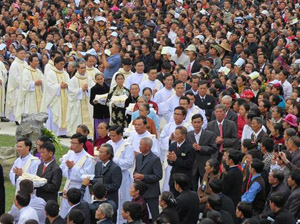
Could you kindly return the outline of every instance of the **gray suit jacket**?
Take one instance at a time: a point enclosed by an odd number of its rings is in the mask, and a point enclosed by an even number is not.
[[[162,167],[160,159],[156,155],[151,152],[144,158],[144,161],[142,161],[144,155],[141,153],[136,156],[136,164],[134,172],[135,173],[143,174],[144,176],[143,182],[147,184],[148,188],[146,192],[144,193],[143,198],[145,199],[158,197],[160,195],[160,191],[159,182],[161,180],[162,176]]]
[[[288,198],[285,205],[285,208],[291,212],[297,220],[298,219],[300,218],[300,187],[296,187],[298,188],[294,189]]]
[[[223,148],[236,148],[238,140],[237,133],[237,128],[236,124],[232,121],[227,119],[224,119],[222,128],[223,134],[223,140],[224,138],[223,144]],[[211,131],[211,132],[215,133],[216,136],[220,136],[220,133],[218,124],[216,120],[212,121],[210,121],[207,126],[207,130]],[[220,146],[221,145],[218,145],[218,150]]]
[[[194,135],[194,131],[192,131],[188,132],[187,137],[187,141],[192,145],[195,143],[200,145],[201,146],[201,150],[199,151],[195,151],[195,160],[193,170],[193,174],[198,170],[201,176],[204,176],[205,170],[205,165],[207,160],[211,158],[211,155],[217,152],[217,147],[215,139],[216,137],[214,133],[210,131],[202,129],[201,135],[199,141],[197,143]]]
[[[229,109],[226,116],[226,119],[230,120],[236,123],[237,126],[237,112],[236,114],[233,110]],[[211,118],[211,120],[216,120],[215,114],[213,111]]]

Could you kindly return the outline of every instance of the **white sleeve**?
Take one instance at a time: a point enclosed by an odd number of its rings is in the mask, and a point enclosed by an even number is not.
[[[81,180],[81,176],[85,174],[90,174],[90,175],[94,174],[95,166],[93,160],[91,158],[87,158],[84,164],[80,167],[74,165],[69,174],[69,179],[72,180],[76,181]]]

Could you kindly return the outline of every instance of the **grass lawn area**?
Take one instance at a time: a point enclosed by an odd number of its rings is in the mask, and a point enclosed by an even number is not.
[[[14,197],[15,191],[15,187],[11,184],[9,179],[7,177],[5,180],[5,189],[6,193],[5,208],[5,209],[7,213],[10,209],[12,205]],[[15,144],[15,138],[14,136],[0,135],[0,146],[9,146],[13,147]],[[56,151],[55,156],[57,162],[59,163],[59,159],[68,151],[68,148],[64,147],[62,152],[58,151]],[[63,187],[63,184],[62,185]]]

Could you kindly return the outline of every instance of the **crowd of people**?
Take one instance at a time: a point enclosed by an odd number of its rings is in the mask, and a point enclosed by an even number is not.
[[[70,150],[60,159],[55,158],[57,149],[46,135],[33,144],[28,138],[18,138],[16,144],[18,155],[9,173],[9,179],[16,188],[14,202],[11,208],[5,208],[5,194],[3,172],[0,164],[0,223],[75,223],[105,223],[240,224],[275,223],[295,224],[300,217],[300,42],[299,1],[201,0],[121,0],[104,1],[100,0],[1,0],[0,5],[0,116],[2,122],[22,123],[22,114],[48,113],[46,127],[62,138],[70,136]],[[42,177],[48,182],[40,184]]]

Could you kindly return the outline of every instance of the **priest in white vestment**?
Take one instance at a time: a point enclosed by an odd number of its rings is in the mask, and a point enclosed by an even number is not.
[[[132,70],[131,72],[132,60],[128,58],[124,58],[122,61],[122,68],[121,68],[113,75],[110,87],[110,92],[111,92],[113,88],[117,85],[115,78],[116,75],[120,73],[124,75],[125,81],[126,83],[126,80],[129,76],[133,74]]]
[[[203,129],[206,129],[207,125],[207,119],[205,115],[205,111],[201,109],[197,106],[194,104],[195,98],[193,94],[193,93],[189,92],[191,93],[187,93],[186,96],[181,97],[179,101],[179,105],[183,107],[187,110],[187,114],[186,117],[183,122],[184,122],[185,125],[191,125],[191,119],[194,114],[201,114],[203,117],[203,126],[202,124]],[[169,121],[169,122],[173,122],[174,120],[174,116],[172,115]]]
[[[5,108],[6,117],[11,121],[15,121],[16,110],[19,98],[20,85],[22,72],[26,68],[27,64],[24,60],[25,58],[25,51],[22,47],[17,49],[17,56],[11,65],[9,70],[9,74],[7,88],[6,109]]]
[[[17,180],[23,173],[27,173],[31,174],[36,175],[37,170],[40,163],[40,162],[39,158],[33,156],[30,152],[32,145],[32,143],[30,139],[26,138],[20,138],[17,143],[17,151],[19,155],[19,157],[15,160],[13,165],[10,171],[9,176],[12,185],[16,186],[17,182]]]
[[[178,106],[179,106],[179,101],[180,97],[182,97],[185,90],[184,84],[182,81],[178,80],[174,83],[173,87],[174,85],[175,94],[170,97],[167,101],[164,102],[159,104],[159,115],[163,116],[167,122],[168,121],[169,121],[175,108]]]
[[[91,79],[95,81],[95,76],[96,74],[100,74],[101,72],[100,73],[99,69],[95,68],[94,65],[96,64],[96,60],[95,56],[91,55],[87,55],[86,58],[86,75],[91,78]]]
[[[62,56],[58,51],[52,51],[50,55],[50,59],[46,65],[44,71],[44,81],[46,80],[47,74],[55,68],[54,62],[55,58]]]
[[[148,131],[146,126],[147,122],[146,118],[142,116],[139,116],[139,117],[135,119],[135,125],[134,123],[135,130],[131,132],[130,136],[129,136],[128,140],[134,151],[134,153],[135,155],[139,153],[140,153],[139,147],[140,141],[142,138],[147,137],[151,138],[153,142],[153,144],[151,150],[153,153],[159,157],[160,157],[160,152],[158,142],[155,135],[152,134]]]
[[[169,191],[169,182],[171,166],[168,165],[166,156],[169,149],[169,145],[174,141],[174,133],[176,128],[180,126],[182,126],[186,127],[188,131],[189,131],[193,130],[191,125],[187,123],[183,122],[186,117],[187,112],[185,108],[181,106],[175,108],[173,116],[174,117],[174,121],[167,124],[161,132],[159,146],[160,144],[160,153],[161,151],[160,157],[163,162],[163,169],[164,167],[163,174],[164,178],[163,179],[163,191]]]
[[[82,175],[94,175],[95,166],[94,162],[93,157],[86,152],[83,147],[87,140],[86,136],[79,134],[74,134],[71,138],[71,150],[61,158],[61,163],[60,167],[62,170],[63,176],[67,179],[65,183],[64,190],[65,194],[70,188],[76,188],[80,189],[82,184],[82,180],[87,177]],[[62,198],[61,202],[61,206],[60,213],[61,217],[65,218],[70,208],[71,207],[66,199]],[[83,199],[90,204],[91,200],[88,187],[87,189],[86,187],[85,192]]]
[[[147,74],[144,73],[144,62],[142,60],[135,62],[135,68],[136,72],[131,75],[126,79],[125,83],[125,87],[129,90],[132,84],[136,84],[140,85],[143,81],[147,80],[148,77]]]
[[[1,60],[0,63],[0,117],[5,117],[5,100],[6,96],[5,92],[5,88],[7,80],[7,70],[3,62]]]
[[[122,216],[122,206],[125,201],[131,201],[131,197],[129,193],[131,185],[132,185],[133,181],[130,171],[134,164],[134,153],[129,141],[123,139],[123,132],[122,127],[116,125],[109,128],[109,136],[111,139],[107,143],[113,147],[114,152],[114,156],[113,161],[121,168],[122,172],[122,181],[121,186],[119,190],[119,207],[117,217],[117,223],[126,223]]]
[[[95,84],[92,77],[87,75],[86,70],[86,64],[80,61],[79,66],[77,73],[73,76],[69,82],[68,90],[69,90],[68,100],[67,117],[67,132],[70,136],[76,132],[77,126],[83,124],[87,126],[90,132],[90,138],[93,138],[94,129],[93,126],[93,107],[89,104],[90,96],[90,90]]]
[[[68,98],[68,84],[70,80],[69,75],[66,71],[64,71],[65,62],[63,57],[57,57],[54,62],[55,64],[55,68],[47,74],[47,77],[44,83],[44,91],[41,108],[41,112],[48,112],[48,119],[46,123],[46,127],[54,132],[58,136],[67,135],[67,124],[66,120],[67,116]]]
[[[154,97],[156,93],[163,88],[163,84],[157,79],[157,68],[155,67],[149,67],[148,70],[148,78],[141,83],[140,88],[140,94],[138,95],[143,95],[143,92],[144,88],[149,87],[152,91]]]
[[[161,103],[163,103],[173,95],[175,94],[175,91],[173,90],[174,76],[170,74],[166,74],[164,77],[164,81],[165,87],[158,91],[155,95],[153,101],[156,102],[159,107],[160,102]]]
[[[34,54],[29,57],[29,66],[26,67],[23,72],[21,78],[19,97],[19,99],[16,111],[16,121],[21,122],[21,116],[23,113],[28,114],[36,114],[40,112],[41,111],[42,91],[43,75],[41,71],[37,68],[39,65],[39,59],[37,54]]]

